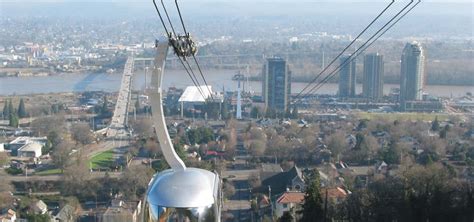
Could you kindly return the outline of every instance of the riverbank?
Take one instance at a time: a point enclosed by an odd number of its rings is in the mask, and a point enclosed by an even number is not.
[[[122,76],[120,72],[116,74],[97,73],[83,74],[63,74],[45,77],[6,77],[0,79],[0,95],[20,95],[31,94],[72,92],[97,91],[115,92],[119,89]],[[207,83],[211,85],[213,91],[237,91],[237,81],[231,80],[237,70],[203,70]],[[427,85],[425,91],[432,95],[442,97],[459,97],[464,95],[469,92],[474,94],[474,86]],[[185,72],[178,70],[167,70],[163,82],[165,89],[171,87],[184,88],[193,84]],[[133,79],[133,89],[138,90],[144,89],[150,83],[150,72],[145,79],[144,71],[137,71]],[[251,91],[260,94],[262,85],[260,81],[243,81],[243,87],[245,91]],[[338,89],[338,83],[328,83],[321,87],[316,93],[335,95]],[[308,84],[303,82],[293,82],[291,91],[294,94],[299,92]],[[399,88],[399,84],[384,84],[384,94],[389,95],[391,88]],[[356,85],[356,93],[362,93],[362,88],[361,83]],[[199,83],[204,83],[201,79]]]
[[[474,73],[471,77],[456,79],[447,77],[443,79],[433,80],[428,77],[427,81],[427,85],[451,86],[469,86],[474,87]],[[312,82],[315,76],[292,76],[292,82],[307,83]],[[384,76],[384,84],[400,84],[398,76]],[[249,81],[261,81],[261,77],[257,75],[249,76]],[[334,84],[338,83],[338,77],[334,76],[333,78],[328,81],[328,83],[334,83]],[[362,84],[362,80],[360,79],[355,80],[358,84]],[[321,80],[325,77],[321,77],[317,80]]]

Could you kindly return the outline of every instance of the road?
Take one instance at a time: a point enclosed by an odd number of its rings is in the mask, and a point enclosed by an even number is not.
[[[107,131],[107,137],[112,138],[112,137],[119,138],[128,137],[128,131],[126,130],[126,126],[128,115],[128,109],[131,97],[131,93],[132,81],[134,65],[134,59],[131,55],[127,60],[125,64],[123,75],[121,82],[120,90],[118,96],[115,108],[109,129]]]
[[[229,213],[233,214],[234,221],[251,221],[251,205],[250,201],[251,197],[251,191],[250,186],[248,180],[250,175],[260,172],[256,169],[247,169],[247,160],[250,156],[244,146],[242,140],[238,140],[236,150],[237,155],[232,167],[222,172],[222,178],[227,178],[234,186],[236,191],[234,195],[224,202],[223,211]],[[237,130],[238,138],[243,138],[240,136],[243,132],[242,130],[245,124],[238,124],[240,125]]]
[[[22,182],[31,181],[58,181],[63,179],[63,175],[55,175],[35,176],[28,176],[22,175],[20,176],[2,175],[2,181]],[[98,178],[105,177],[106,173],[107,172],[92,172],[91,174],[92,178]],[[121,172],[108,172],[108,175],[112,178],[118,178],[121,174]]]

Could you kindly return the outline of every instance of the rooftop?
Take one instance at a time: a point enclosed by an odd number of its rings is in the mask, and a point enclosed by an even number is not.
[[[42,144],[47,142],[47,137],[33,137],[21,136],[23,137],[18,137],[9,143],[12,144],[19,144],[36,143],[40,143]]]
[[[185,90],[181,96],[178,101],[181,102],[204,102],[209,98],[211,97],[212,90],[212,86],[207,86],[203,85],[205,86],[198,86],[200,87],[192,86],[187,86]],[[201,95],[201,91],[202,93],[204,95]]]
[[[26,144],[19,149],[19,151],[26,152],[35,152],[42,149],[42,145],[37,143],[28,143]]]
[[[304,201],[305,193],[299,192],[288,191],[284,193],[277,199],[277,203],[283,203],[281,204],[290,203],[301,203]]]

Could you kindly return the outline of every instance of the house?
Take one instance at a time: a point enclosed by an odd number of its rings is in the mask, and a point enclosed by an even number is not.
[[[349,192],[344,189],[340,187],[334,187],[332,188],[321,188],[321,195],[323,198],[323,200],[326,199],[326,195],[329,202],[336,203],[336,204],[340,203],[345,200],[345,199],[350,192]]]
[[[382,162],[376,165],[376,172],[379,173],[386,173],[388,169],[388,164],[383,161]]]
[[[48,210],[47,205],[41,200],[39,200],[37,201],[30,206],[30,209],[36,214],[46,214]]]
[[[289,211],[296,212],[300,209],[304,201],[305,193],[298,191],[287,191],[281,195],[275,202],[275,214],[277,218],[280,218],[284,213]]]
[[[66,204],[65,206],[61,208],[58,212],[52,215],[52,221],[59,222],[72,222],[76,221],[75,214],[75,209],[71,206]]]
[[[18,149],[18,156],[21,157],[40,157],[42,154],[42,145],[38,143],[29,143],[22,146],[22,147]]]
[[[141,201],[133,202],[125,202],[121,200],[117,199],[115,199],[111,201],[111,206],[106,210],[102,216],[102,222],[137,222],[139,218],[138,218],[141,211]]]
[[[0,214],[0,222],[13,222],[17,221],[16,212],[11,209],[9,209],[4,213]]]
[[[266,179],[262,181],[262,189],[266,189],[270,187],[272,193],[277,194],[285,192],[288,189],[298,191],[304,191],[305,187],[304,177],[300,169],[296,165],[288,171],[279,173]]]
[[[47,141],[47,137],[29,137],[23,136],[25,137],[18,137],[12,141],[8,144],[8,149],[11,150],[11,155],[14,156],[18,155],[18,151],[19,149],[27,144],[33,143],[40,144],[40,146],[42,146],[46,145]]]
[[[42,145],[42,146],[46,145],[47,141],[47,137],[33,137],[21,136],[23,137],[18,137],[9,143],[9,148],[12,149],[18,149],[24,145],[30,143],[38,143]]]

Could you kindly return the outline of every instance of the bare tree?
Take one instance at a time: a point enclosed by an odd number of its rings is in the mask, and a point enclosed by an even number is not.
[[[54,165],[60,169],[61,169],[62,174],[70,162],[71,156],[70,156],[73,146],[73,144],[68,140],[63,140],[56,146],[52,154],[52,161]]]
[[[65,167],[64,172],[64,188],[63,192],[64,192],[70,195],[83,196],[93,196],[95,192],[90,188],[95,188],[91,180],[92,178],[89,169],[88,163],[88,159],[79,154],[78,154],[69,160],[71,163]]]
[[[121,184],[120,188],[125,197],[130,200],[134,200],[138,197],[145,193],[149,182],[154,172],[153,169],[147,167],[142,165],[134,166],[129,168],[124,171],[120,180],[120,184]]]
[[[343,133],[341,132],[337,132],[327,137],[326,142],[328,146],[329,150],[331,150],[332,156],[338,160],[339,160],[339,156],[348,146],[347,142]]]
[[[2,180],[4,179],[0,180],[0,209],[9,207],[13,207],[11,206],[9,206],[13,203],[13,199],[14,199],[10,192],[14,191],[13,190],[13,187],[9,181],[7,180]],[[4,178],[7,176],[4,171],[1,171],[0,173],[0,177],[3,178]]]
[[[77,142],[83,145],[89,144],[93,142],[94,140],[94,136],[89,125],[86,123],[79,123],[72,126],[71,132],[73,139]]]
[[[231,198],[234,194],[235,196],[236,191],[234,186],[231,182],[227,181],[225,183],[224,181],[223,187],[223,191],[226,198]]]
[[[260,186],[261,186],[261,181],[260,177],[258,173],[252,173],[249,177],[249,184],[250,184],[252,188],[256,188]]]
[[[6,152],[0,152],[0,166],[2,166],[8,163],[9,159],[9,158]]]
[[[252,154],[252,155],[256,156],[260,156],[264,154],[265,153],[266,145],[265,143],[259,140],[254,140],[250,142],[249,150]]]
[[[58,134],[62,134],[68,130],[66,128],[64,116],[55,116],[53,117],[41,117],[34,120],[31,124],[31,126],[35,134],[41,136],[45,136],[49,134],[51,132],[55,132]]]
[[[146,138],[151,137],[154,135],[152,126],[151,122],[148,118],[142,117],[140,117],[135,120],[131,121],[131,125],[134,131],[134,133],[142,137]]]

